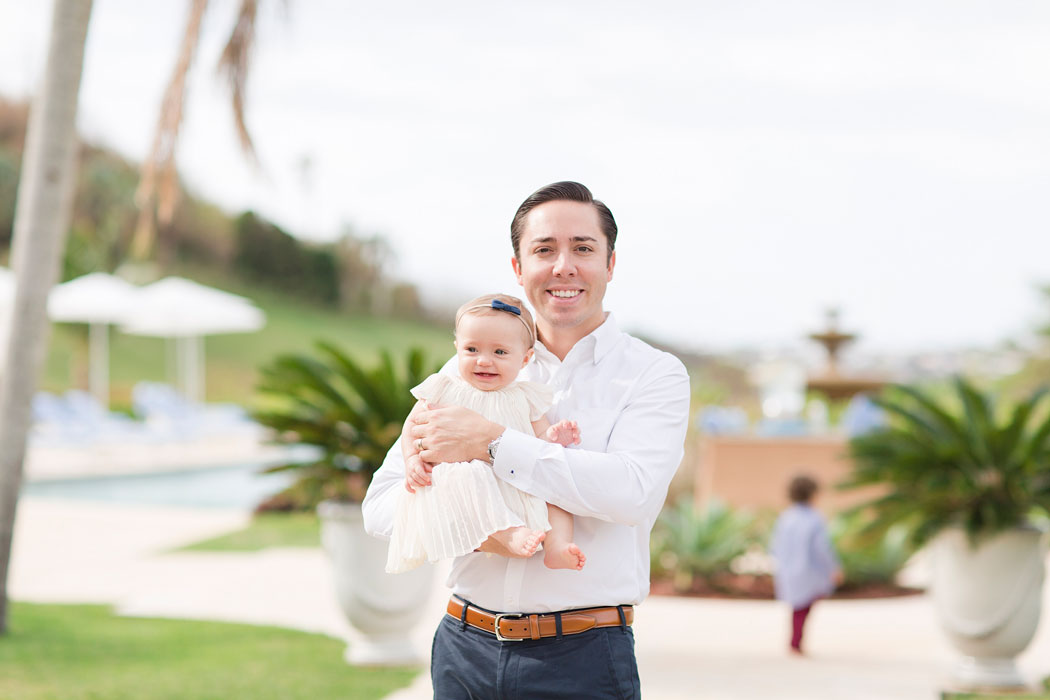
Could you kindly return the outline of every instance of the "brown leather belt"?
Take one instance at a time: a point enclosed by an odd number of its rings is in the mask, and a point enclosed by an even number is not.
[[[564,635],[577,634],[594,628],[627,625],[633,624],[633,607],[629,605],[568,610],[555,613],[538,614],[516,613],[492,613],[461,602],[453,597],[448,603],[447,614],[457,620],[496,636],[500,641],[524,641],[558,636],[560,619],[560,633]]]

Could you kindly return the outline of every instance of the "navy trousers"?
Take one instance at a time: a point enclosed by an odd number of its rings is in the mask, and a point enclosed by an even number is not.
[[[630,627],[603,627],[572,635],[534,640],[501,642],[491,634],[467,625],[446,615],[438,627],[433,642],[431,672],[435,700],[640,700],[640,688],[634,649],[634,636]]]

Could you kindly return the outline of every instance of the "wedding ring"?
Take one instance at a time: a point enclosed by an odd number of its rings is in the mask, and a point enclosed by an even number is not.
[[[423,443],[421,438],[417,440],[417,444],[416,442],[417,450],[419,451],[423,451]]]

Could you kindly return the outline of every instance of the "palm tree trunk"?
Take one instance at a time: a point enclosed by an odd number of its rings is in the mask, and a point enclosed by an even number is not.
[[[71,213],[75,179],[76,117],[86,37],[93,0],[55,0],[47,59],[40,90],[31,110],[15,215],[12,257],[17,282],[5,363],[0,376],[0,634],[7,629],[7,583],[13,531],[31,414],[31,403],[47,345],[49,329],[46,313],[47,297],[57,278]]]

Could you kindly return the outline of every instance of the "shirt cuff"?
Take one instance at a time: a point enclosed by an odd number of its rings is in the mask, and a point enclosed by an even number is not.
[[[503,433],[496,453],[493,465],[493,471],[496,476],[519,489],[524,491],[528,490],[533,481],[533,472],[535,465],[539,459],[543,448],[546,443],[541,439],[508,428]]]

